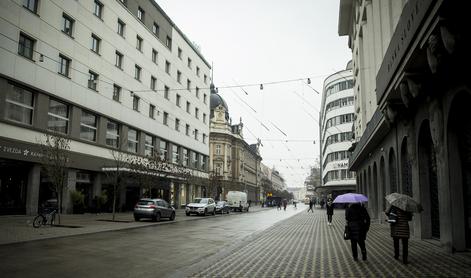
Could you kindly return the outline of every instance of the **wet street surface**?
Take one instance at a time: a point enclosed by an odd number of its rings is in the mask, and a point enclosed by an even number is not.
[[[2,261],[0,268],[3,277],[49,277],[53,276],[76,277],[138,277],[149,276],[154,277],[177,276],[187,276],[188,267],[204,261],[222,251],[233,249],[257,234],[265,231],[278,222],[287,219],[303,210],[290,207],[285,211],[279,211],[275,209],[265,210],[253,213],[241,213],[197,219],[199,216],[191,216],[196,221],[185,221],[164,225],[159,225],[133,229],[34,241],[0,246],[0,257]],[[220,260],[229,260],[229,256]]]

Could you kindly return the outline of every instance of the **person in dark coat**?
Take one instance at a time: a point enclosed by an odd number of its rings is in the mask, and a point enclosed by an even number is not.
[[[368,213],[365,207],[358,203],[353,203],[347,208],[346,213],[346,222],[348,227],[350,231],[350,237],[352,253],[354,260],[358,261],[357,243],[360,247],[363,261],[367,259],[367,254],[365,242],[367,233],[369,229],[370,223],[370,218]]]
[[[307,212],[311,211],[312,213],[313,211],[313,207],[314,203],[312,199],[310,199],[309,204],[309,208]]]
[[[397,261],[399,258],[399,241],[402,240],[403,253],[402,258],[404,264],[408,264],[408,240],[410,236],[410,233],[408,221],[412,221],[412,214],[396,207],[392,206],[385,212],[389,219],[391,231],[391,237],[393,238],[394,250],[394,257]]]
[[[327,213],[328,225],[332,225],[332,218],[334,211],[334,207],[333,200],[329,198],[327,201],[326,206]]]

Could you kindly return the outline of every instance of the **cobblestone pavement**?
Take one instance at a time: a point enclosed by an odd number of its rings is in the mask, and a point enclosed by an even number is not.
[[[19,215],[12,215],[0,216],[0,245],[21,242],[70,236],[93,233],[136,228],[157,225],[170,224],[176,222],[196,220],[211,217],[227,217],[232,215],[241,214],[237,212],[226,215],[220,215],[203,217],[194,215],[190,216],[186,216],[183,209],[178,209],[176,212],[176,217],[175,221],[171,221],[164,219],[160,222],[153,222],[150,220],[142,220],[138,222],[134,221],[132,212],[124,213],[117,213],[115,222],[109,221],[113,218],[111,213],[95,214],[85,213],[87,214],[65,214],[61,215],[61,225],[52,227],[48,225],[36,229],[31,225],[35,216]],[[250,207],[249,213],[265,210],[271,208],[262,208],[259,206]]]
[[[368,260],[355,262],[352,258],[350,246],[350,242],[343,240],[344,218],[344,210],[336,210],[332,226],[327,225],[325,210],[315,210],[315,213],[303,212],[277,224],[276,227],[268,229],[225,254],[217,254],[206,261],[191,267],[187,275],[195,277],[471,277],[471,253],[465,253],[447,254],[434,242],[411,239],[409,245],[409,264],[405,265],[393,258],[393,247],[388,224],[372,223],[366,241]]]

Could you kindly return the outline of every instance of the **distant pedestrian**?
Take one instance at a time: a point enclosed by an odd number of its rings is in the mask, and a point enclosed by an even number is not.
[[[313,207],[314,203],[312,199],[310,199],[309,204],[309,208],[307,212],[311,211],[312,213],[313,211]]]
[[[321,199],[320,204],[321,209],[323,209],[324,208],[325,200],[323,199]]]
[[[407,212],[394,206],[392,206],[386,210],[386,214],[389,219],[391,231],[391,237],[393,238],[394,250],[394,257],[397,261],[399,258],[399,241],[402,240],[402,244],[403,252],[402,259],[404,264],[408,264],[408,240],[410,236],[410,233],[408,221],[412,220],[412,212]]]
[[[327,213],[328,224],[329,226],[332,225],[332,217],[334,213],[334,207],[333,200],[329,198],[327,201],[326,207]]]
[[[363,261],[367,259],[367,254],[365,242],[367,233],[369,229],[370,223],[370,218],[368,213],[366,209],[361,204],[357,203],[353,203],[347,208],[346,213],[346,221],[349,231],[351,244],[352,254],[355,261],[358,261],[357,243],[360,247]]]
[[[248,202],[248,206],[251,207],[251,202],[253,201],[249,200]]]
[[[295,209],[297,209],[297,205],[296,201],[293,201],[293,205]]]
[[[277,210],[281,210],[281,200],[280,200],[276,202],[277,208]]]
[[[288,203],[286,199],[283,199],[283,208],[285,212],[286,210],[287,206],[287,202]]]

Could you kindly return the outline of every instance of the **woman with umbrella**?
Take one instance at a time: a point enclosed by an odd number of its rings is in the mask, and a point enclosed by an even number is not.
[[[394,248],[394,257],[397,261],[399,258],[399,241],[402,240],[402,244],[403,250],[402,259],[404,264],[408,264],[408,240],[410,236],[410,233],[408,221],[412,221],[412,212],[420,212],[422,209],[420,205],[414,200],[409,196],[402,194],[396,193],[392,193],[385,197],[390,205],[385,212],[388,217],[388,222],[390,223],[391,231],[391,237],[393,238]]]
[[[346,225],[349,232],[349,238],[351,242],[352,255],[355,261],[358,261],[357,243],[360,247],[363,261],[367,259],[367,254],[365,242],[367,233],[369,229],[370,223],[370,218],[366,208],[359,203],[368,201],[367,197],[361,194],[352,193],[348,193],[337,196],[333,203],[350,203],[349,207],[347,208],[345,216],[346,220]]]

